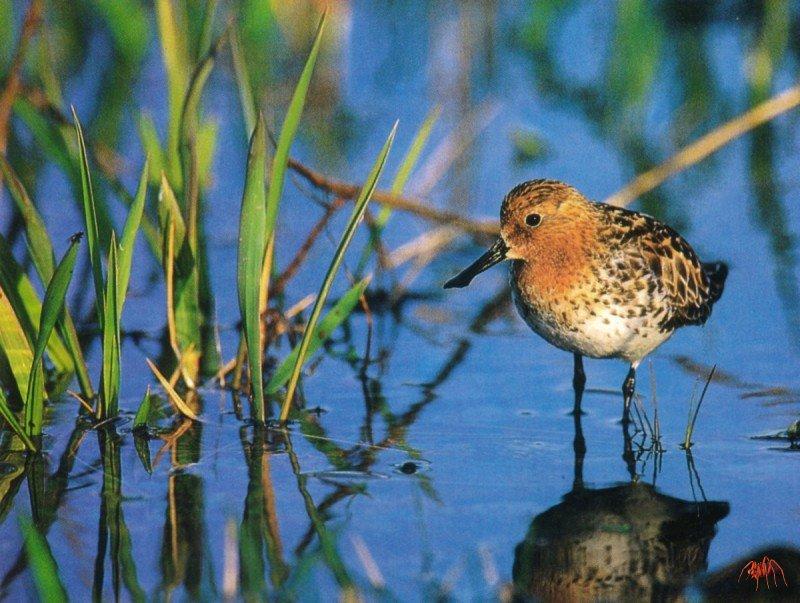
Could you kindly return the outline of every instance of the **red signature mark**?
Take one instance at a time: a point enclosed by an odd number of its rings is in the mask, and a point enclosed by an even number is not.
[[[775,587],[778,587],[777,578],[779,573],[786,587],[788,586],[783,569],[777,561],[766,556],[760,561],[750,561],[742,568],[737,583],[741,580],[742,575],[746,572],[749,577],[756,581],[756,592],[759,588],[760,580],[764,577],[768,590],[770,587],[770,578],[771,576]]]

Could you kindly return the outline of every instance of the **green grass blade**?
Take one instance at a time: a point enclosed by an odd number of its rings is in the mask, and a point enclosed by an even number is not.
[[[191,334],[193,339],[183,338],[186,343],[182,349],[187,349],[188,345],[193,345],[201,363],[199,369],[204,374],[214,374],[218,368],[219,358],[216,335],[213,325],[214,304],[208,277],[208,262],[201,218],[202,208],[202,188],[207,180],[216,140],[216,125],[211,122],[200,124],[200,103],[203,90],[213,67],[224,37],[220,37],[212,46],[207,54],[197,66],[192,76],[186,96],[181,117],[180,138],[180,148],[183,179],[182,206],[185,218],[189,248],[194,259],[191,271],[185,271],[186,277],[176,281],[176,292],[186,294],[178,299],[186,300],[182,307],[187,311],[182,314],[180,305],[175,317],[186,316],[188,321],[185,332]],[[209,5],[207,9],[213,12],[214,7]],[[179,318],[177,325],[181,326],[182,322]]]
[[[95,289],[98,323],[103,324],[104,307],[103,302],[104,293],[101,244],[97,215],[86,146],[81,123],[73,106],[72,111],[80,155],[80,175],[82,191],[83,211],[93,279]]]
[[[266,234],[268,239],[272,235],[278,213],[278,206],[282,193],[285,174],[287,168],[290,148],[296,134],[299,122],[303,109],[311,78],[318,54],[326,20],[327,13],[324,13],[319,23],[311,50],[295,89],[281,129],[273,159],[266,205]]]
[[[213,162],[214,152],[216,147],[218,131],[218,123],[214,121],[207,121],[198,126],[195,144],[196,148],[198,176],[201,186],[207,186],[209,179],[209,175]]]
[[[199,303],[199,277],[197,264],[188,239],[188,230],[180,211],[176,197],[166,178],[162,176],[162,183],[159,196],[159,218],[164,248],[162,252],[162,265],[167,283],[168,324],[172,347],[192,379],[196,379],[198,370],[197,362],[202,349],[202,319]],[[171,245],[172,255],[168,249]]]
[[[161,179],[158,200],[158,205],[159,225],[163,235],[167,231],[166,227],[169,221],[173,222],[175,230],[175,246],[177,251],[183,246],[186,235],[186,225],[184,220],[174,191],[165,174],[161,174]]]
[[[149,385],[135,415],[133,423],[133,429],[138,430],[146,428],[150,413],[151,405],[151,398]]]
[[[441,107],[435,106],[428,114],[420,127],[398,169],[390,189],[391,193],[395,195],[402,194],[409,178],[418,161],[420,156],[441,113]],[[362,273],[370,256],[374,250],[389,218],[392,211],[389,206],[382,206],[376,218],[374,226],[371,230],[370,238],[363,251],[355,272],[357,275]]]
[[[13,198],[24,221],[29,252],[42,283],[49,283],[55,269],[55,258],[51,241],[39,212],[33,203],[23,185],[5,158],[0,155],[0,168]],[[76,370],[82,393],[87,399],[94,396],[86,365],[74,325],[69,312],[65,312],[57,327],[60,338],[52,338],[48,343],[48,352],[57,370],[67,372]],[[62,352],[64,345],[66,349]]]
[[[214,19],[216,14],[217,4],[217,0],[206,0],[206,5],[204,9],[197,45],[197,56],[202,56],[207,53],[211,46],[211,42],[213,31]]]
[[[263,387],[259,305],[262,264],[266,247],[266,193],[265,189],[266,167],[266,130],[263,118],[260,114],[251,138],[240,218],[237,275],[238,302],[243,324],[250,370],[254,418],[263,422],[265,418]]]
[[[118,315],[121,316],[124,303],[127,293],[132,263],[135,240],[143,215],[147,190],[149,167],[146,159],[142,172],[136,194],[129,211],[120,241],[118,262],[119,272],[119,280],[117,306]]]
[[[420,156],[426,145],[433,129],[441,114],[441,107],[435,106],[428,114],[420,127],[398,169],[390,189],[393,194],[401,194],[405,187],[410,176],[418,161]],[[385,210],[391,211],[390,207],[384,205],[379,215],[383,214]]]
[[[115,234],[112,232],[109,250],[105,297],[105,313],[102,332],[103,345],[102,358],[101,399],[98,405],[98,418],[103,419],[116,416],[118,409],[118,397],[120,382],[120,328],[118,308],[117,304],[119,299],[119,275],[118,252]]]
[[[0,41],[0,73],[3,77],[7,77],[7,71],[10,66],[13,57],[15,42],[12,35],[4,35]],[[15,30],[17,20],[14,15],[15,11],[15,3],[11,0],[2,0],[0,3],[0,31],[11,32]]]
[[[8,365],[2,364],[6,385],[17,384],[17,400],[24,401],[27,391],[28,381],[33,355],[32,351],[41,314],[41,304],[33,286],[13,256],[5,239],[0,234],[0,345]],[[53,347],[59,338],[52,338],[51,357],[56,365],[61,355],[52,353]],[[10,373],[14,378],[8,379]]]
[[[139,116],[138,125],[138,131],[141,143],[149,163],[149,183],[155,186],[159,184],[165,165],[164,153],[161,147],[157,131],[154,123],[149,114],[143,113]]]
[[[48,341],[57,321],[63,310],[67,292],[75,266],[80,235],[74,235],[71,239],[69,248],[54,272],[53,277],[47,287],[43,301],[39,327],[36,340],[26,396],[25,411],[26,430],[29,436],[37,436],[41,435],[44,401],[43,373],[40,369],[43,355]]]
[[[286,397],[282,406],[280,418],[282,422],[287,420],[299,378],[317,321],[328,296],[335,276],[342,261],[346,250],[366,209],[367,204],[373,194],[395,136],[397,128],[396,121],[384,145],[374,163],[357,199],[352,213],[335,253],[319,292],[300,344],[297,357],[288,386]]]
[[[186,45],[187,35],[178,20],[171,0],[156,0],[155,5],[164,64],[167,74],[169,109],[169,124],[166,148],[166,168],[171,184],[182,189],[182,179],[180,170],[179,153],[181,116],[185,97],[189,84],[190,70],[188,52]]]
[[[357,305],[360,297],[364,292],[372,277],[367,277],[357,283],[343,295],[319,323],[310,337],[311,340],[306,351],[306,359],[310,358],[316,351],[344,321],[352,312]],[[290,377],[300,351],[299,343],[282,362],[276,370],[265,388],[267,394],[274,394],[288,381]]]
[[[97,2],[92,5],[104,20],[114,42],[115,50],[124,57],[124,63],[133,64],[139,64],[148,48],[150,29],[149,10],[140,0],[131,2]]]
[[[230,28],[229,41],[233,65],[237,83],[246,131],[246,136],[249,138],[254,130],[258,119],[255,99],[245,61],[239,35],[238,29],[235,25]]]
[[[68,309],[65,306],[65,311],[58,323],[56,327],[58,333],[65,343],[72,358],[72,362],[79,384],[82,396],[87,400],[91,400],[95,395],[91,380],[89,376],[88,369],[75,326]],[[52,338],[48,345],[52,345],[54,339]]]
[[[33,354],[29,340],[10,301],[9,294],[4,284],[0,281],[0,354],[3,358],[2,375],[5,386],[9,387],[14,386],[18,400],[24,401],[28,386],[29,376],[33,358]]]
[[[182,105],[180,124],[180,141],[182,146],[187,144],[190,138],[194,137],[198,126],[200,101],[203,90],[214,65],[218,51],[222,42],[222,37],[213,44],[206,56],[197,66],[192,75],[186,95]]]
[[[21,439],[28,450],[34,451],[36,450],[36,446],[26,433],[24,429],[9,406],[8,402],[2,387],[0,387],[0,414],[7,422],[16,435]]]
[[[29,518],[19,515],[18,520],[24,541],[27,559],[40,600],[55,603],[68,601],[66,592],[58,574],[58,568],[46,539],[37,529]]]
[[[58,128],[54,127],[37,109],[30,101],[24,98],[18,98],[14,104],[14,113],[29,129],[37,145],[44,151],[46,155],[66,173],[72,175],[74,164],[64,138]]]
[[[32,260],[43,282],[49,282],[55,269],[55,257],[51,241],[39,212],[31,200],[23,185],[5,158],[0,154],[0,168],[8,188],[20,214],[24,220],[28,249]]]

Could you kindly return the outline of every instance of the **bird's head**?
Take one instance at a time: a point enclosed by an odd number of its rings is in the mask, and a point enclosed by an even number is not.
[[[505,196],[501,210],[501,228],[500,237],[489,250],[463,271],[445,283],[444,288],[466,287],[475,276],[502,261],[508,259],[527,261],[544,250],[555,252],[569,241],[571,234],[580,222],[580,217],[586,210],[586,199],[574,188],[561,182],[552,180],[532,180],[516,186]]]

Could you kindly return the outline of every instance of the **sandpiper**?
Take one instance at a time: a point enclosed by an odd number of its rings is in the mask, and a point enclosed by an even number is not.
[[[554,180],[533,180],[518,185],[507,194],[501,207],[501,236],[488,251],[463,271],[445,283],[444,288],[466,287],[477,274],[506,259],[512,260],[510,273],[513,297],[518,311],[530,328],[550,343],[574,354],[574,385],[576,392],[576,411],[580,413],[580,396],[585,385],[582,357],[623,359],[631,365],[622,387],[624,402],[623,422],[628,420],[628,410],[634,392],[636,368],[644,357],[669,338],[677,328],[687,325],[702,325],[708,318],[714,304],[721,296],[728,270],[724,262],[701,263],[691,246],[674,230],[649,216],[587,199],[573,187]]]

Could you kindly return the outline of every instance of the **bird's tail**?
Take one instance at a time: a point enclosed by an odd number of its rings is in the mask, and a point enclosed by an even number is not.
[[[726,279],[728,275],[728,266],[723,262],[702,263],[702,268],[709,280],[710,296],[710,302],[713,304],[720,298],[723,292]]]

